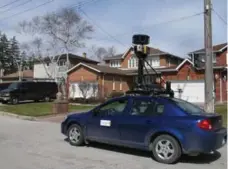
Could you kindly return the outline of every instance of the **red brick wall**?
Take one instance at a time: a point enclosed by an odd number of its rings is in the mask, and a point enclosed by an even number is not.
[[[191,64],[188,62],[187,62],[179,69],[178,73],[177,71],[175,72],[166,72],[162,73],[162,77],[163,76],[165,80],[197,80],[202,79],[204,78],[204,74],[203,71],[198,71],[196,72],[192,67],[191,69]],[[188,77],[189,75],[189,79],[187,79]]]
[[[97,81],[98,79],[98,73],[94,71],[92,71],[92,70],[82,66],[80,66],[80,67],[74,70],[70,73],[68,75],[69,82],[78,82],[83,80],[84,81]]]
[[[68,75],[68,79],[69,83],[74,82],[86,81],[90,81],[95,82],[93,81],[98,81],[99,87],[99,95],[102,97],[107,96],[114,91],[118,92],[122,91],[124,92],[128,90],[132,83],[132,79],[133,78],[124,76],[107,74],[103,75],[103,73],[98,73],[92,70],[82,66],[80,66],[80,67],[74,70],[70,73]],[[114,76],[115,84],[115,90],[113,90],[113,78]],[[122,90],[120,90],[120,81],[122,78]]]
[[[130,49],[127,54],[125,55],[127,55],[124,59],[121,64],[121,68],[128,68],[128,61],[132,55]]]
[[[225,51],[216,55],[216,65],[220,65],[225,66],[227,61],[226,60],[226,56],[227,50],[225,50]]]

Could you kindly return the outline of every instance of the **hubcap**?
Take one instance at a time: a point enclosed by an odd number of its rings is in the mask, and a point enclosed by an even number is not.
[[[45,97],[45,101],[48,102],[50,100],[49,97]]]
[[[76,143],[78,142],[80,138],[80,134],[79,130],[75,127],[73,127],[69,132],[69,138],[71,142]]]
[[[174,154],[174,147],[172,143],[168,140],[160,140],[156,145],[155,150],[157,154],[161,159],[165,160],[169,160]]]

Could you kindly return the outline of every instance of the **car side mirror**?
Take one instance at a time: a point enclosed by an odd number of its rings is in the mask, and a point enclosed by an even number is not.
[[[98,115],[99,111],[99,109],[94,109],[92,112],[92,116],[94,116],[94,117]]]

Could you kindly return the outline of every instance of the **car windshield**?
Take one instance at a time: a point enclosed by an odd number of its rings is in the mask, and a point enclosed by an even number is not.
[[[19,87],[19,83],[12,83],[7,87],[10,89],[17,89]]]
[[[172,99],[175,103],[175,104],[183,110],[190,114],[196,115],[201,114],[206,112],[201,108],[198,106],[186,101],[179,99],[174,98]]]

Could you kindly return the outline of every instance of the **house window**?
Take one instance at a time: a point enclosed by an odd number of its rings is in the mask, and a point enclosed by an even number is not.
[[[120,67],[120,60],[113,60],[110,62],[110,66],[113,67]]]
[[[159,67],[160,65],[160,63],[159,56],[150,56],[147,58],[148,64],[146,64],[146,68],[147,66],[149,69],[150,66],[155,67]]]
[[[122,90],[122,78],[120,78],[120,90]]]
[[[205,62],[205,54],[199,54],[198,56],[201,61],[204,62]],[[213,53],[212,58],[212,60],[215,64],[216,62],[216,53]],[[196,55],[196,57],[197,57],[197,56]]]
[[[128,68],[137,68],[138,66],[138,59],[136,57],[132,56],[128,61]]]
[[[113,76],[113,90],[115,90],[115,78]]]

